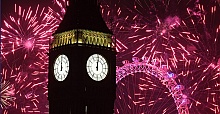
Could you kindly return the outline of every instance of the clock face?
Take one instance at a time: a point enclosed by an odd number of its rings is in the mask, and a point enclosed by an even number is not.
[[[104,79],[107,75],[108,71],[108,65],[106,60],[102,55],[98,54],[94,54],[90,56],[87,61],[86,67],[88,75],[94,80],[96,81],[100,81]]]
[[[62,54],[63,55],[59,55],[56,59],[54,63],[54,74],[55,78],[59,81],[64,81],[68,74],[69,70],[69,61],[67,56]]]

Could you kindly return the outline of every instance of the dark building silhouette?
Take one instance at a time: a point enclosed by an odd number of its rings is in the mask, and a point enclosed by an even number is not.
[[[48,88],[49,112],[51,114],[112,114],[114,111],[114,102],[116,95],[116,53],[111,37],[112,37],[112,33],[108,28],[102,18],[97,0],[70,0],[70,4],[67,8],[67,11],[62,22],[56,31],[54,35],[54,40],[50,46],[49,55],[49,65]]]

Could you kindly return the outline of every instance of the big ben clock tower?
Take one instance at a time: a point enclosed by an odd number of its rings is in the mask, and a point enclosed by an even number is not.
[[[49,112],[51,114],[113,114],[115,96],[116,84],[116,52],[113,46],[112,36],[112,32],[108,28],[105,23],[100,12],[99,3],[98,5],[97,0],[69,0],[69,5],[66,13],[63,20],[54,34],[54,40],[50,46],[49,55],[49,65],[48,88]]]

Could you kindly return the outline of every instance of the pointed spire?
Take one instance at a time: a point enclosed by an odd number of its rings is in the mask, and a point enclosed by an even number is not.
[[[96,31],[101,32],[108,33],[112,34],[112,33],[108,28],[106,25],[105,21],[103,19],[100,11],[100,7],[97,1],[98,0],[71,0],[69,1],[70,3],[68,7],[67,6],[67,11],[62,22],[60,24],[58,28],[54,34],[59,33],[75,29],[84,29]]]

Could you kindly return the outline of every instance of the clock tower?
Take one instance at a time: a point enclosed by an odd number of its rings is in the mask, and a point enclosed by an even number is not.
[[[112,32],[108,28],[105,23],[100,12],[100,8],[97,0],[69,0],[69,5],[66,13],[63,20],[54,34],[54,39],[50,45],[49,56],[49,64],[48,87],[49,113],[52,114],[114,114],[114,102],[116,95],[116,52],[114,46],[115,46],[112,39]]]

